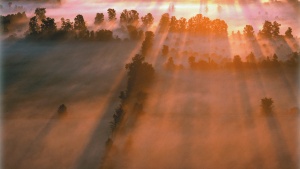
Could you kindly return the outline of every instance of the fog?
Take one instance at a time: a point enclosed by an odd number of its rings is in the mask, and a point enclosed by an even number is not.
[[[298,91],[297,80],[297,75],[293,75],[288,72],[272,75],[267,72],[252,72],[242,75],[236,72],[222,72],[204,73],[185,71],[184,72],[166,73],[160,74],[158,81],[151,92],[144,114],[139,117],[135,128],[120,136],[112,150],[106,167],[119,168],[297,168],[298,162],[298,116],[294,111],[298,104],[297,95]],[[259,99],[266,96],[274,98],[276,113],[275,117],[265,117],[260,111]]]
[[[222,70],[205,72],[199,72],[188,69],[187,60],[188,55],[179,54],[175,59],[175,63],[182,63],[186,68],[181,71],[167,71],[162,67],[167,58],[162,56],[160,52],[162,44],[171,44],[176,42],[171,38],[166,42],[162,41],[162,37],[156,36],[154,50],[146,60],[153,64],[156,71],[156,77],[154,85],[148,93],[149,97],[144,107],[144,113],[140,115],[132,128],[128,129],[126,133],[120,135],[114,142],[114,147],[109,151],[105,150],[105,142],[110,136],[110,123],[114,110],[119,104],[119,92],[125,88],[127,78],[124,66],[140,50],[141,42],[30,42],[24,41],[3,43],[4,98],[3,123],[3,144],[4,168],[98,168],[103,165],[115,168],[220,168],[245,168],[283,168],[296,168],[298,156],[298,73],[294,71],[283,69],[277,72],[261,71],[252,71],[238,72]],[[275,106],[275,116],[266,116],[260,112],[260,100],[263,96],[273,98]],[[68,111],[66,115],[61,116],[56,113],[58,106],[63,103],[67,106]],[[197,52],[207,53],[205,46]],[[187,45],[180,48],[194,45]]]
[[[47,7],[46,15],[59,21],[61,17],[72,19],[79,13],[83,15],[90,30],[94,29],[93,20],[97,12],[103,12],[107,19],[107,8],[115,8],[118,14],[124,9],[137,9],[141,17],[150,12],[154,13],[155,23],[149,30],[154,32],[153,46],[145,57],[145,61],[153,66],[156,75],[149,87],[122,99],[120,92],[128,90],[129,80],[129,70],[125,68],[126,64],[133,62],[132,58],[141,51],[143,40],[129,40],[127,33],[107,23],[99,27],[113,29],[115,35],[121,36],[122,40],[99,41],[70,39],[66,40],[52,40],[8,39],[1,41],[2,101],[2,168],[24,169],[33,168],[46,169],[61,168],[90,169],[123,168],[127,169],[202,168],[222,168],[226,169],[255,168],[277,169],[286,168],[299,168],[299,57],[296,67],[283,66],[294,51],[299,53],[299,30],[298,11],[286,3],[282,5],[261,3],[245,5],[222,4],[222,12],[217,11],[218,4],[208,4],[209,11],[205,15],[212,19],[219,18],[224,19],[228,24],[228,37],[217,38],[196,36],[186,33],[159,32],[157,26],[161,15],[168,11],[170,2],[107,2],[67,0],[60,4],[39,4],[19,3],[25,7],[29,17],[33,16],[35,7]],[[287,27],[292,27],[295,38],[281,37],[275,40],[256,37],[248,39],[243,36],[231,36],[231,31],[243,30],[245,24],[252,24],[256,34],[265,20],[276,21],[282,24],[280,33],[283,34]],[[256,59],[259,64],[268,57],[272,60],[275,53],[278,57],[279,65],[274,69],[258,65],[253,69],[226,67],[226,63],[232,63],[234,55],[240,55],[243,63],[251,52],[255,55]],[[188,18],[205,9],[205,2],[201,7],[189,2],[174,2],[175,8],[171,15]],[[210,62],[212,60],[221,66],[217,69],[201,70],[192,69],[189,62],[190,56]],[[117,107],[123,104],[126,113],[115,132],[111,127]],[[274,101],[271,113],[263,112],[261,102],[263,98],[270,98]],[[166,69],[165,64],[171,56],[176,65],[181,65],[180,69]],[[169,53],[164,57],[162,51],[163,45],[169,46]],[[58,113],[62,103],[68,108],[65,113]],[[6,9],[1,14],[12,12]]]

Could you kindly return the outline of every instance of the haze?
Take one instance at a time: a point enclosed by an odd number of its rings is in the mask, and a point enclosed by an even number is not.
[[[249,3],[235,2],[217,2],[121,1],[89,1],[67,0],[60,3],[47,2],[42,3],[12,1],[13,5],[22,5],[27,17],[17,21],[7,16],[21,11],[8,6],[8,2],[1,2],[3,9],[0,14],[11,22],[3,22],[1,38],[2,104],[1,167],[9,169],[51,169],[55,168],[86,169],[164,169],[203,168],[246,169],[299,169],[299,61],[300,55],[299,40],[299,2],[253,2]],[[124,9],[138,11],[139,20],[124,17],[122,21],[120,17]],[[116,9],[116,19],[109,20],[107,9]],[[140,19],[150,12],[154,19],[153,24]],[[104,19],[98,25],[95,18],[96,13],[104,13]],[[62,17],[73,22],[69,28],[61,21]],[[182,25],[181,17],[185,18],[187,23]],[[45,16],[37,14],[42,12],[45,7]]]

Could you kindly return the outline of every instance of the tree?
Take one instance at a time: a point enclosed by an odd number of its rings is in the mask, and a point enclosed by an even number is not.
[[[128,79],[126,95],[128,98],[133,92],[138,93],[139,93],[144,90],[150,85],[151,85],[154,79],[155,72],[153,66],[145,61],[145,57],[141,55],[137,54],[136,56],[132,58],[132,62],[127,64],[126,65],[125,67],[128,71]]]
[[[125,9],[125,11],[124,9],[120,16],[120,23],[121,25],[126,27],[126,26],[130,25],[137,26],[138,24],[139,17],[139,13],[135,10],[129,10],[129,11]]]
[[[61,30],[67,32],[73,31],[74,28],[73,23],[72,21],[71,23],[69,19],[64,20],[66,19],[62,18],[61,19],[62,25],[61,26]]]
[[[239,67],[242,65],[242,61],[240,56],[239,55],[235,55],[233,59],[233,62],[234,66]]]
[[[37,20],[38,19],[41,21],[46,18],[46,14],[45,16],[46,12],[46,8],[36,8],[35,11],[35,15],[37,16]]]
[[[273,37],[278,37],[279,36],[280,28],[281,24],[280,24],[275,21],[274,23],[273,21],[272,30]]]
[[[273,65],[275,66],[279,64],[278,57],[276,54],[277,53],[274,53],[272,61]]]
[[[149,27],[153,24],[154,20],[154,18],[151,13],[149,13],[143,17],[141,17],[142,22],[144,26]]]
[[[56,32],[57,28],[55,21],[53,18],[47,17],[47,18],[42,20],[41,28],[41,32],[45,34],[45,35],[49,35]]]
[[[255,56],[252,51],[250,54],[246,56],[246,59],[247,63],[255,63],[256,61]]]
[[[5,16],[0,15],[0,32],[3,31],[3,33],[9,33],[9,32],[17,27],[17,28],[25,26],[27,24],[23,21],[28,19],[25,12],[20,13],[19,11],[18,13],[14,14],[9,14]]]
[[[187,22],[185,18],[181,17],[178,22],[179,26],[178,24],[178,29],[181,33],[185,31],[186,31],[187,26]]]
[[[103,23],[104,19],[104,14],[102,13],[97,13],[95,18],[94,23],[96,25],[101,25],[99,24]]]
[[[188,59],[189,64],[192,69],[195,69],[196,68],[196,64],[195,57],[194,56],[190,56]]]
[[[111,21],[115,21],[116,19],[116,11],[113,9],[110,8],[107,10],[108,14],[108,20]]]
[[[87,30],[88,32],[85,21],[82,15],[79,14],[75,17],[74,22],[74,30],[76,31],[79,38],[85,38],[87,35]]]
[[[211,22],[210,23],[211,32],[218,37],[222,37],[227,36],[228,32],[227,34],[227,30],[228,26],[224,20],[216,19]]]
[[[285,36],[288,38],[293,38],[292,32],[292,28],[290,27],[289,26],[286,32],[285,31]]]
[[[169,31],[172,32],[176,32],[178,29],[178,21],[176,17],[174,16],[172,16],[170,20],[170,24],[169,25],[170,27]]]
[[[74,29],[80,31],[86,31],[87,29],[85,21],[82,15],[81,16],[80,14],[76,16],[74,20],[75,21],[74,24]]]
[[[61,105],[60,105],[57,111],[59,114],[66,113],[67,111],[67,107],[63,104]]]
[[[159,31],[162,32],[168,31],[170,21],[170,17],[168,13],[166,13],[162,15],[159,23]]]
[[[113,32],[109,30],[101,29],[103,30],[99,30],[95,32],[95,39],[98,40],[103,41],[107,41],[113,39]]]
[[[30,17],[29,28],[29,34],[32,35],[37,35],[40,31],[40,27],[38,23],[37,17],[35,16],[31,18]]]
[[[259,31],[259,36],[261,36],[267,38],[271,38],[273,34],[273,26],[271,22],[269,21],[265,21],[263,25],[263,29]]]
[[[273,105],[274,102],[273,102],[272,98],[268,98],[266,97],[262,99],[261,100],[261,107],[263,112],[267,114],[268,114],[272,113]]]
[[[138,31],[136,27],[131,25],[128,25],[127,28],[128,33],[131,40],[137,40],[138,38]]]
[[[149,50],[153,45],[154,33],[151,31],[146,31],[145,34],[145,39],[142,44],[141,52],[144,57],[148,52]]]
[[[245,37],[249,37],[250,38],[254,37],[254,30],[252,26],[250,25],[246,25],[244,28],[243,33]]]
[[[122,103],[115,111],[115,114],[113,116],[114,119],[112,123],[111,121],[111,128],[113,132],[117,127],[118,127],[121,122],[122,118],[123,119],[125,112],[123,108],[123,107]]]

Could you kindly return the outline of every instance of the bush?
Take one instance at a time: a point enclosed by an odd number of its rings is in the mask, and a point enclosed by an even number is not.
[[[268,97],[261,99],[261,107],[263,112],[268,114],[272,112],[273,107],[273,103],[274,103],[272,99],[273,98],[266,98]]]

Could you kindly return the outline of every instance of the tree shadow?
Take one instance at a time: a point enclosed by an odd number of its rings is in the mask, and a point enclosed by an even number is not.
[[[297,164],[292,160],[291,154],[288,150],[288,147],[283,135],[279,124],[274,114],[272,114],[266,118],[268,124],[269,130],[271,134],[271,138],[274,144],[275,149],[277,153],[276,153],[279,165],[279,168],[283,168],[288,169],[297,168]]]
[[[67,115],[66,111],[65,113],[61,114],[56,113],[52,115],[52,116],[48,121],[45,126],[41,129],[33,140],[25,150],[19,158],[20,159],[16,160],[17,162],[13,168],[18,169],[16,168],[21,168],[22,164],[22,163],[27,157],[29,155],[35,151],[33,150],[35,150],[41,146],[42,142],[42,141],[50,132],[59,122],[60,120],[64,119]]]
[[[115,98],[119,93],[119,88],[120,90],[122,84],[120,83],[116,86],[116,90],[112,95],[107,98],[108,99],[107,106],[106,104],[102,111],[103,112],[103,116],[99,120],[92,133],[90,138],[83,151],[78,157],[75,164],[74,168],[80,169],[84,168],[88,168],[90,169],[95,168],[99,168],[100,162],[101,164],[101,160],[105,155],[107,150],[106,149],[104,153],[104,147],[101,143],[103,142],[100,140],[107,140],[107,135],[101,135],[102,130],[108,126],[107,119],[110,119],[113,111],[112,108],[114,108],[115,104],[116,104],[115,99]],[[125,77],[126,76],[123,76],[121,81],[124,81]],[[105,136],[105,139],[101,138]]]
[[[238,89],[241,101],[240,103],[241,103],[245,117],[245,122],[248,129],[252,128],[256,128],[254,118],[253,112],[254,112],[251,106],[250,100],[249,99],[250,97],[248,87],[246,83],[246,78],[247,76],[242,66],[238,71],[236,77],[236,81],[238,81]],[[253,150],[254,154],[253,158],[254,158],[256,168],[263,168],[263,161],[262,156],[259,150],[260,150],[257,137],[257,133],[254,132],[256,131],[249,130],[249,138],[250,138],[249,142],[251,146],[251,150]]]

